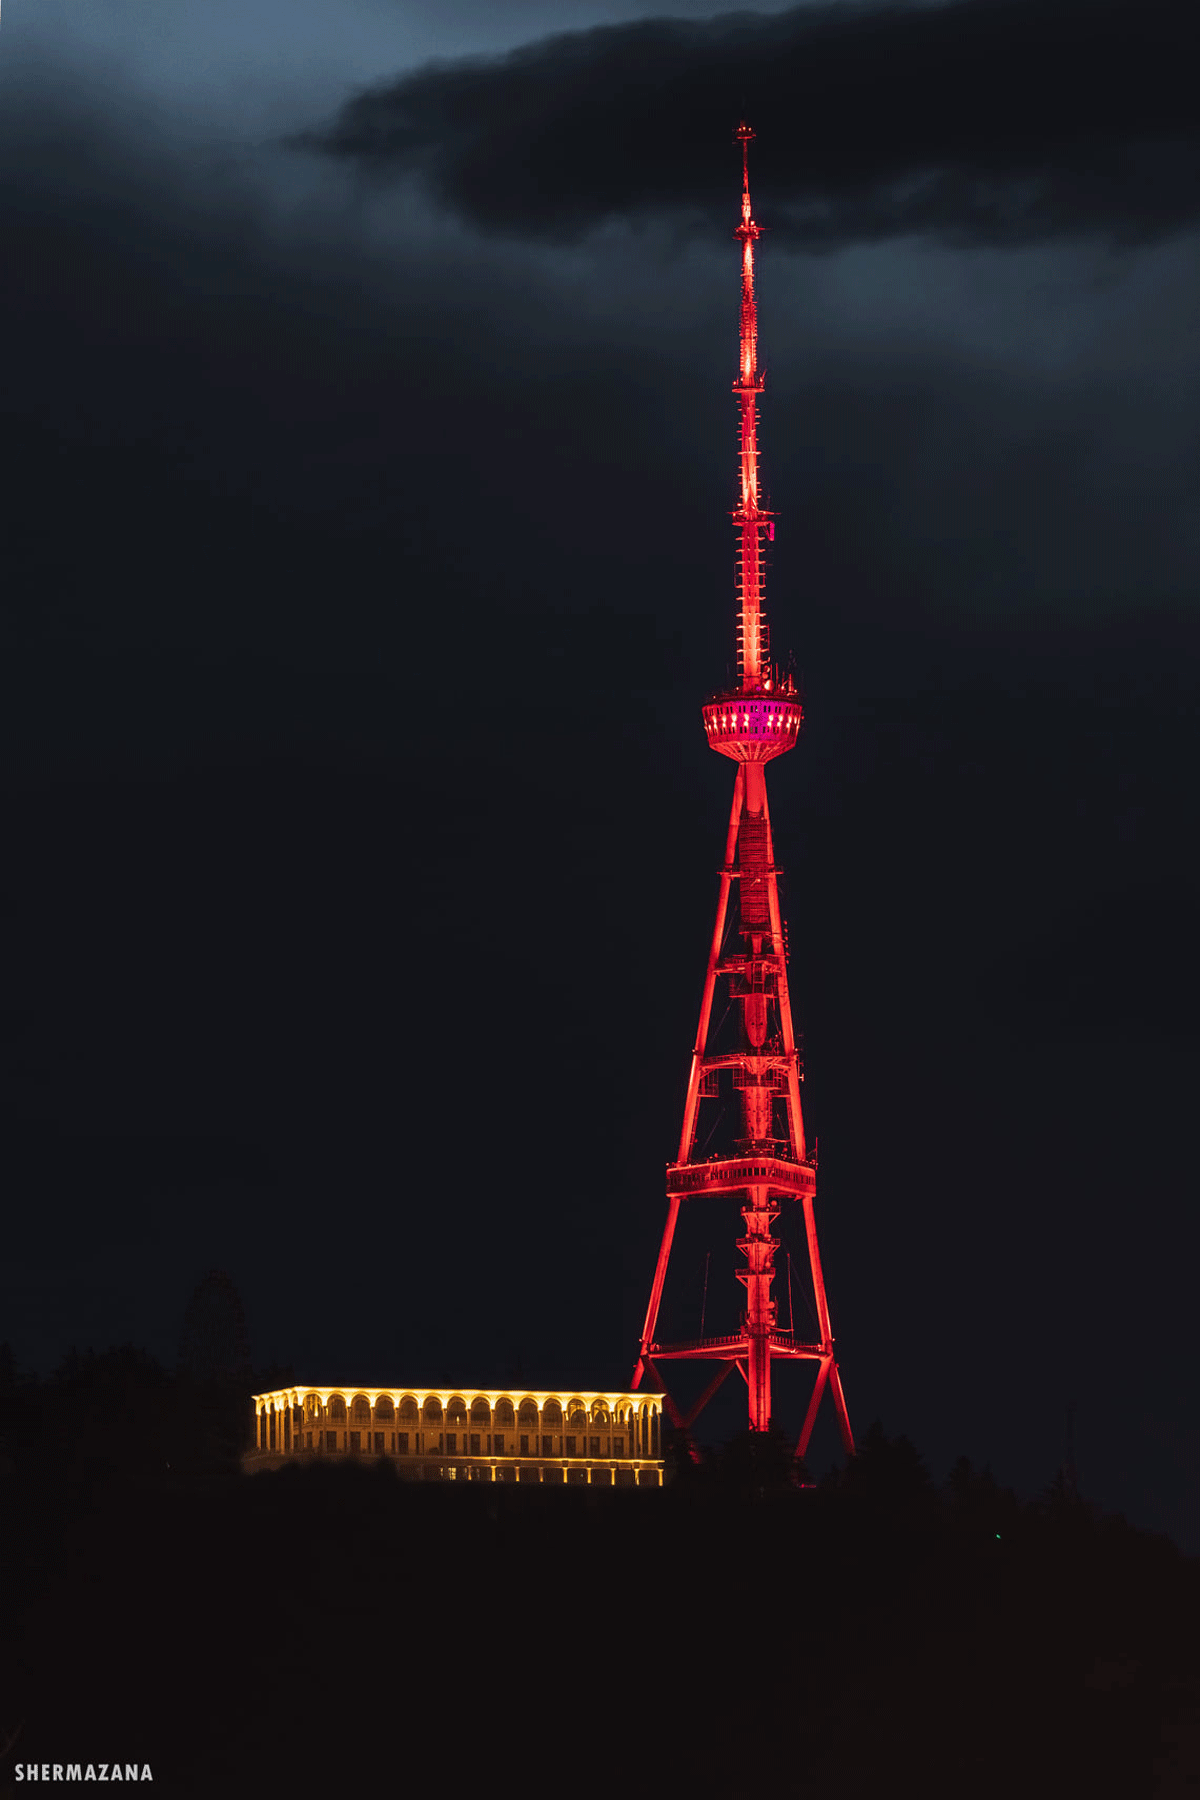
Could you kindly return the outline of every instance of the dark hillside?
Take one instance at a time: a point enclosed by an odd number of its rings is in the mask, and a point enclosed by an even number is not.
[[[15,1793],[13,1761],[135,1758],[152,1765],[157,1791],[175,1794],[467,1792],[519,1784],[526,1793],[881,1794],[1181,1796],[1198,1791],[1198,1568],[1166,1541],[1096,1515],[1059,1485],[1027,1506],[964,1462],[938,1491],[912,1447],[873,1428],[848,1472],[831,1483],[801,1489],[785,1461],[736,1444],[697,1472],[683,1461],[662,1493],[412,1486],[383,1465],[320,1466],[249,1477],[236,1472],[239,1396],[185,1388],[133,1353],[115,1353],[5,1393],[3,1737],[19,1728],[0,1791]]]

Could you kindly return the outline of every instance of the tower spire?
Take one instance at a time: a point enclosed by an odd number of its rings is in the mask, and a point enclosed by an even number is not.
[[[744,121],[734,133],[743,155],[743,185],[740,222],[734,234],[742,247],[739,372],[732,387],[740,408],[739,451],[739,501],[733,515],[738,532],[738,672],[743,693],[770,691],[769,644],[764,608],[763,532],[774,535],[770,514],[760,505],[757,435],[757,401],[765,383],[757,368],[757,312],[755,292],[754,245],[762,231],[753,218],[749,183],[748,150],[755,133]]]
[[[789,995],[786,945],[766,788],[766,763],[794,748],[803,711],[791,677],[778,682],[769,665],[763,607],[762,534],[771,533],[770,514],[760,503],[757,460],[757,402],[764,385],[757,366],[754,245],[761,232],[752,214],[748,168],[749,125],[742,123],[734,136],[743,153],[742,219],[734,235],[742,245],[739,373],[733,388],[740,410],[740,499],[733,515],[739,536],[738,684],[704,703],[702,718],[711,748],[738,764],[709,957],[676,1161],[667,1168],[667,1215],[632,1383],[635,1391],[646,1376],[661,1390],[671,1423],[687,1430],[734,1366],[746,1380],[750,1429],[765,1430],[772,1424],[772,1364],[782,1359],[815,1363],[817,1372],[797,1446],[804,1455],[823,1394],[830,1390],[845,1450],[855,1448],[837,1366],[815,1224],[816,1157],[808,1151],[801,1101],[802,1072]],[[715,1302],[706,1282],[699,1337],[663,1343],[656,1337],[681,1203],[696,1197],[737,1202],[746,1230],[736,1243],[745,1263],[732,1272],[746,1293],[736,1330],[704,1331]],[[813,1341],[799,1341],[791,1314],[783,1330],[772,1293],[779,1239],[777,1221],[792,1222],[804,1235],[817,1330]],[[659,1367],[670,1360],[717,1362],[719,1370],[685,1412],[668,1392]],[[728,1004],[713,1011],[718,983],[724,983]],[[700,1134],[701,1107],[715,1102]]]

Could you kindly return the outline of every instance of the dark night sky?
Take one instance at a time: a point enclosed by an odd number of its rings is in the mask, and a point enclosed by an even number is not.
[[[708,20],[700,6],[404,4],[399,0],[112,0],[103,8],[9,0],[0,41],[0,240],[5,243],[0,708],[5,793],[3,1049],[7,1224],[0,1325],[26,1366],[48,1371],[70,1346],[133,1340],[172,1360],[187,1295],[208,1266],[227,1267],[243,1294],[256,1358],[324,1379],[625,1383],[656,1250],[715,893],[732,769],[704,749],[697,707],[730,663],[738,114],[758,128],[764,472],[780,520],[768,590],[775,649],[795,651],[809,710],[802,746],[771,774],[813,1129],[821,1141],[819,1221],[851,1417],[909,1433],[939,1473],[962,1450],[1029,1493],[1055,1473],[1073,1400],[1082,1491],[1196,1546],[1194,1091],[1198,1069],[1195,813],[1200,631],[1200,107],[1184,42],[1192,8],[1157,0],[1001,0],[927,7],[810,7]],[[694,1250],[669,1303],[695,1329],[704,1258]]]

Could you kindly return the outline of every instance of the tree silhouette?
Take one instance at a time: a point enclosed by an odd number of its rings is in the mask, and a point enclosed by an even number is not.
[[[871,1425],[836,1481],[841,1494],[859,1511],[897,1525],[911,1526],[931,1523],[936,1515],[936,1492],[923,1459],[906,1436],[888,1439],[879,1420]]]
[[[716,1465],[717,1476],[722,1486],[740,1494],[762,1497],[794,1490],[807,1480],[807,1472],[789,1440],[779,1428],[774,1426],[766,1431],[745,1431],[730,1439],[722,1449]]]

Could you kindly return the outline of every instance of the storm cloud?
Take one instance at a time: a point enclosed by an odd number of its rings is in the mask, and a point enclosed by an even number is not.
[[[503,56],[432,65],[353,97],[330,126],[301,140],[381,173],[416,173],[442,202],[479,227],[528,237],[571,238],[610,218],[658,211],[724,219],[728,184],[727,134],[740,107],[769,147],[755,181],[776,231],[813,247],[929,232],[972,243],[1017,244],[1082,232],[1138,241],[1174,231],[1200,216],[1200,115],[1190,49],[1194,10],[1175,0],[967,0],[956,5],[804,6],[779,15],[736,14],[707,21],[647,20],[549,38]]]

